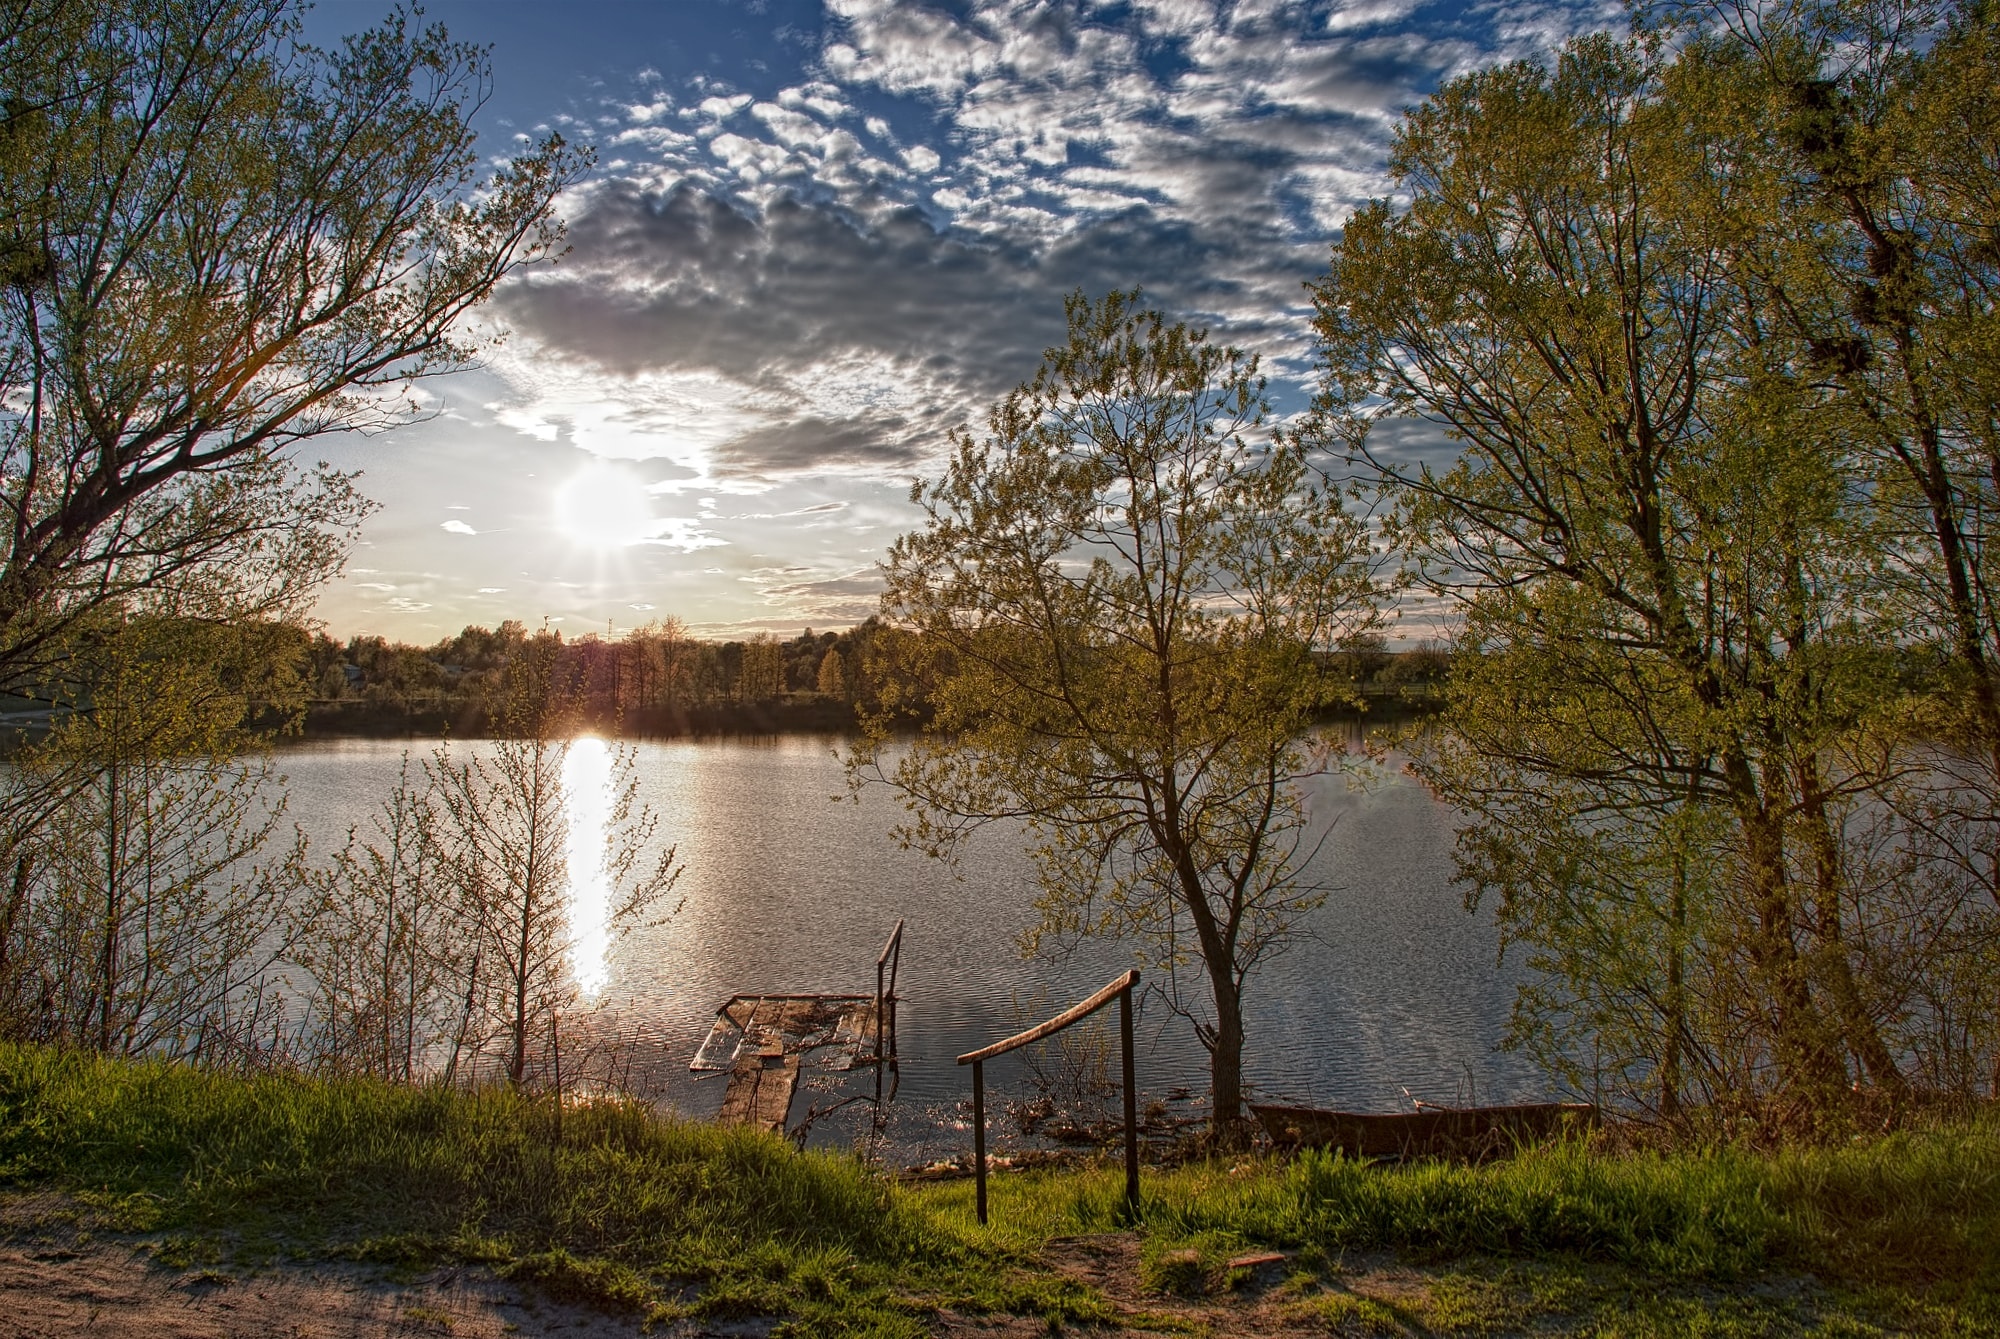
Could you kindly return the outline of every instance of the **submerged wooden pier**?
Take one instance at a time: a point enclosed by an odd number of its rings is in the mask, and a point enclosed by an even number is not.
[[[876,1099],[881,1097],[881,1070],[895,1060],[895,987],[904,924],[899,920],[877,959],[874,994],[833,993],[738,994],[719,1006],[713,1025],[690,1064],[691,1071],[726,1071],[729,1077],[717,1123],[753,1126],[784,1134],[804,1057],[811,1053],[818,1068],[838,1073],[869,1065],[876,1068]]]

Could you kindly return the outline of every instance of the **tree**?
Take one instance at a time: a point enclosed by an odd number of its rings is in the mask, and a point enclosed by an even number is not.
[[[1254,359],[1142,307],[1138,294],[1113,293],[1099,302],[1070,298],[1067,343],[1047,351],[1041,370],[991,411],[985,441],[957,432],[944,478],[912,489],[926,524],[896,540],[885,565],[884,629],[873,648],[904,683],[918,685],[934,714],[888,773],[916,814],[902,839],[942,857],[978,826],[1017,819],[1033,838],[1041,921],[1024,942],[1077,934],[1135,934],[1162,964],[1197,964],[1209,996],[1196,1032],[1211,1054],[1215,1127],[1228,1138],[1241,1116],[1244,982],[1323,895],[1298,881],[1307,828],[1296,781],[1325,765],[1311,725],[1337,690],[1314,653],[1370,629],[1378,615],[1366,536],[1335,495],[1312,486],[1300,444],[1262,431],[1266,406]],[[880,772],[894,701],[850,760],[855,777]]]
[[[1892,842],[1871,842],[1869,816],[1888,776],[1875,745],[1899,690],[1895,655],[1874,614],[1884,557],[1895,553],[1856,434],[1831,412],[1825,350],[1800,337],[1773,279],[1797,263],[1767,230],[1789,184],[1758,141],[1770,120],[1745,115],[1745,86],[1709,48],[1597,37],[1570,45],[1553,70],[1522,64],[1455,79],[1403,123],[1392,164],[1410,206],[1374,204],[1352,219],[1315,294],[1328,376],[1322,408],[1392,501],[1388,532],[1430,589],[1460,602],[1448,722],[1419,748],[1419,771],[1473,819],[1460,833],[1461,871],[1474,893],[1498,893],[1503,927],[1548,974],[1524,995],[1517,1022],[1556,1066],[1574,1068],[1580,1034],[1606,1051],[1613,1083],[1654,1085],[1656,1108],[1671,1115],[1685,1096],[1772,1104],[1779,1116],[1815,1118],[1849,1101],[1859,1079],[1894,1099],[1906,1091],[1916,985],[1964,942],[1962,898],[1895,872]],[[1465,444],[1452,470],[1407,469],[1372,450],[1368,430],[1390,413],[1429,419]]]
[[[464,364],[471,353],[460,319],[518,265],[554,254],[561,237],[550,204],[586,160],[553,136],[481,180],[469,122],[487,87],[486,57],[434,27],[414,32],[401,12],[332,53],[299,44],[292,0],[198,0],[160,7],[107,0],[52,7],[61,22],[36,23],[32,0],[0,10],[0,69],[9,80],[0,149],[0,692],[33,687],[64,661],[74,634],[99,611],[149,607],[216,618],[292,609],[339,563],[347,536],[366,508],[344,474],[298,463],[300,445],[326,433],[382,427],[407,415],[411,382]]]
[[[298,959],[313,979],[312,1015],[318,1027],[311,1051],[319,1067],[365,1073],[389,1081],[414,1082],[429,1072],[436,1049],[453,1041],[463,1017],[461,999],[476,974],[472,965],[481,946],[467,936],[441,844],[441,816],[435,794],[413,776],[406,753],[397,783],[376,813],[366,838],[354,830],[323,877],[326,907],[314,934],[302,944]]]
[[[848,696],[847,677],[841,653],[837,647],[829,646],[820,661],[817,673],[816,687],[819,694],[838,699],[844,699]]]
[[[304,838],[282,833],[284,804],[270,759],[245,755],[258,738],[245,731],[245,685],[265,678],[271,630],[156,621],[133,623],[91,648],[90,695],[10,767],[7,844],[14,875],[5,957],[13,962],[8,1009],[23,1032],[108,1052],[232,1058],[269,1042],[260,1035],[274,1003],[270,973],[306,936],[318,912],[304,865]]]
[[[1874,603],[1881,640],[1926,642],[1945,667],[1917,718],[1895,743],[1897,781],[1884,795],[1903,821],[1902,840],[1923,851],[1918,877],[1945,881],[2000,912],[2000,584],[1992,526],[2000,501],[2000,304],[2000,116],[1992,93],[2000,46],[2000,12],[1987,2],[1907,4],[1868,0],[1838,7],[1785,3],[1749,12],[1730,5],[1692,7],[1700,35],[1685,63],[1699,74],[1740,155],[1775,183],[1766,211],[1738,223],[1738,250],[1764,283],[1777,331],[1797,346],[1823,392],[1818,431],[1848,441],[1883,533],[1882,578]],[[1994,1045],[1987,1082],[2000,1095],[2000,1045]],[[2000,999],[1988,998],[1986,1032],[2000,1031]]]
[[[758,633],[750,637],[742,646],[741,666],[737,683],[737,698],[745,704],[776,699],[784,690],[784,666],[782,648],[770,633]]]

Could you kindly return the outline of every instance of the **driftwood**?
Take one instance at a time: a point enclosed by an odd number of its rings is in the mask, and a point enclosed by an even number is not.
[[[1276,1145],[1282,1148],[1338,1148],[1351,1157],[1441,1157],[1477,1161],[1509,1155],[1519,1147],[1596,1125],[1599,1116],[1595,1105],[1580,1103],[1538,1103],[1464,1108],[1428,1107],[1409,1113],[1359,1113],[1299,1107],[1251,1104],[1251,1109]]]

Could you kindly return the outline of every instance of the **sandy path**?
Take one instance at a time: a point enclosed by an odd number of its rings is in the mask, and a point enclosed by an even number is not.
[[[0,1339],[63,1339],[68,1336],[121,1339],[355,1339],[428,1334],[465,1337],[565,1335],[578,1339],[608,1339],[639,1334],[638,1322],[548,1301],[478,1270],[443,1269],[414,1280],[390,1281],[378,1270],[337,1265],[283,1266],[249,1272],[210,1270],[181,1271],[158,1266],[140,1244],[98,1241],[76,1248],[14,1244],[0,1248]]]
[[[572,1339],[622,1339],[642,1333],[638,1320],[558,1302],[478,1268],[443,1268],[415,1277],[396,1275],[379,1266],[327,1263],[181,1269],[162,1265],[155,1257],[157,1241],[104,1231],[101,1216],[59,1192],[0,1192],[0,1339],[357,1339],[434,1335],[465,1339],[557,1335]],[[764,1335],[771,1325],[764,1322],[732,1327],[655,1327],[656,1339]]]

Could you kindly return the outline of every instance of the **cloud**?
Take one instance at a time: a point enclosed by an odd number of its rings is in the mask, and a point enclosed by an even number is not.
[[[623,182],[608,184],[570,224],[573,253],[561,270],[506,287],[497,300],[505,317],[544,352],[629,380],[653,374],[713,376],[741,386],[756,420],[704,448],[713,474],[751,477],[831,468],[900,476],[941,446],[945,427],[983,417],[984,407],[1032,373],[1044,349],[1062,339],[1064,296],[1142,283],[1156,302],[1233,320],[1229,336],[1269,342],[1320,253],[1268,227],[1240,224],[1225,232],[1162,217],[1140,205],[1043,247],[940,228],[916,208],[869,200],[865,211],[782,196],[760,211],[683,183],[660,194]],[[544,407],[512,411],[522,429],[548,437],[556,431]]]
[[[913,519],[901,481],[932,468],[952,426],[982,426],[987,407],[1028,376],[1063,333],[1063,298],[1143,285],[1151,302],[1265,356],[1281,414],[1301,409],[1313,368],[1306,281],[1324,271],[1327,246],[1355,204],[1391,190],[1385,166],[1397,116],[1445,79],[1499,60],[1544,53],[1571,32],[1621,23],[1605,0],[1472,0],[1131,0],[1116,4],[1005,0],[825,0],[825,25],[796,29],[738,70],[709,60],[603,92],[574,122],[607,150],[597,175],[564,196],[571,253],[503,284],[491,311],[515,335],[485,365],[485,395],[446,412],[488,430],[481,449],[505,453],[513,468],[454,475],[508,481],[469,495],[484,525],[508,531],[525,567],[508,600],[592,624],[672,588],[672,610],[700,626],[745,608],[782,626],[839,624],[873,613],[878,578],[843,568]],[[659,506],[696,514],[617,554],[617,583],[564,548],[533,550],[549,486],[589,458],[629,461]],[[1424,424],[1382,423],[1375,444],[1397,460],[1448,462],[1455,446]],[[471,566],[483,547],[446,542],[427,508],[406,523],[453,557],[455,591],[496,575]],[[384,569],[408,585],[354,593],[378,612],[386,595],[444,597],[407,577],[414,564]],[[728,543],[723,566],[697,571],[683,554]],[[473,534],[469,514],[446,532]]]
[[[1063,296],[1143,285],[1152,300],[1272,359],[1281,398],[1304,378],[1312,351],[1302,284],[1324,268],[1326,243],[1353,206],[1388,189],[1383,168],[1395,116],[1448,75],[1596,21],[1597,9],[1519,0],[1449,11],[1421,0],[1145,0],[1123,7],[1052,6],[1037,0],[969,0],[947,7],[900,0],[829,0],[823,47],[797,80],[757,97],[707,78],[605,102],[632,148],[653,153],[575,192],[564,264],[503,286],[496,307],[527,338],[528,390],[498,416],[523,432],[629,458],[667,455],[691,471],[685,487],[751,484],[817,470],[896,478],[935,455],[949,426],[982,419],[985,407],[1033,372],[1042,351],[1061,337]],[[660,133],[670,106],[690,133]],[[624,407],[593,418],[586,399]]]
[[[475,535],[479,533],[476,529],[466,522],[454,518],[441,523],[441,528],[450,533],[461,535]]]
[[[836,577],[769,585],[761,592],[767,604],[779,605],[798,618],[818,624],[859,622],[879,612],[880,595],[885,583],[872,568]]]
[[[876,421],[865,417],[841,423],[810,416],[759,428],[723,444],[715,455],[720,473],[792,473],[843,465],[857,465],[907,469],[923,457],[921,445],[894,436],[903,421],[892,418]]]
[[[726,545],[728,541],[702,529],[699,522],[688,518],[662,518],[653,523],[652,532],[642,543],[689,552]]]

